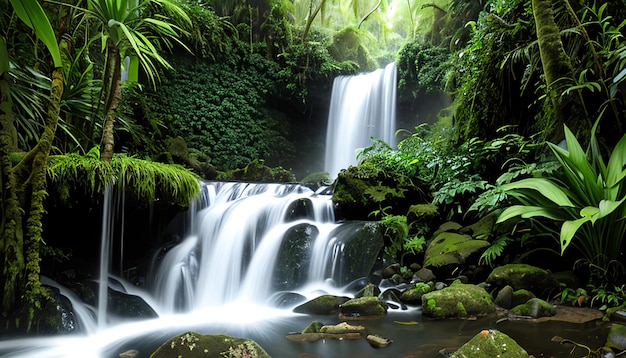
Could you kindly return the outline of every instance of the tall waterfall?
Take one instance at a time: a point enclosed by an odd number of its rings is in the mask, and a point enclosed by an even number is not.
[[[354,76],[339,76],[334,81],[328,119],[325,158],[325,170],[329,172],[331,178],[335,178],[340,170],[356,163],[356,150],[371,145],[371,137],[381,139],[393,146],[395,130],[397,73],[395,63],[390,63],[383,69]]]

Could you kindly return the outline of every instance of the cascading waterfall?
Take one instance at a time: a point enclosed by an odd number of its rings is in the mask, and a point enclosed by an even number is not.
[[[279,184],[216,182],[204,185],[206,203],[195,215],[196,226],[183,241],[162,257],[152,283],[154,297],[158,298],[161,311],[166,313],[187,312],[232,302],[264,304],[284,285],[291,289],[296,289],[312,282],[322,283],[330,281],[338,285],[345,284],[341,269],[343,259],[340,253],[347,239],[344,232],[353,233],[355,225],[335,223],[332,202],[329,195],[321,195],[304,186],[297,184]],[[276,264],[285,253],[285,240],[296,232],[297,241],[304,251],[299,251],[302,260],[290,264],[303,266],[294,269],[301,282],[285,284],[276,269]]]
[[[397,73],[395,63],[390,63],[383,69],[354,76],[339,76],[334,80],[328,120],[325,159],[325,170],[329,172],[331,178],[335,178],[340,170],[356,163],[357,150],[369,146],[372,138],[378,138],[393,146],[395,132]]]

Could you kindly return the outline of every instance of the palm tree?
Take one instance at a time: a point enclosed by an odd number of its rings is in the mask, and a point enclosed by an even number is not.
[[[57,36],[40,4],[36,1],[28,0],[10,0],[12,10],[22,22],[32,29],[37,39],[46,46],[53,62],[52,77],[50,83],[47,110],[40,108],[26,108],[26,113],[32,114],[30,121],[36,111],[45,111],[43,129],[35,146],[27,152],[14,164],[10,155],[17,150],[17,133],[14,114],[18,107],[27,107],[32,104],[22,101],[15,102],[25,90],[15,85],[19,70],[10,66],[9,50],[14,44],[0,35],[0,184],[0,201],[3,218],[0,223],[0,256],[3,266],[0,276],[3,290],[1,308],[2,318],[15,317],[14,325],[19,325],[19,318],[23,313],[25,326],[29,327],[36,308],[41,308],[43,299],[49,297],[40,284],[39,277],[40,248],[42,241],[42,229],[41,220],[44,213],[43,204],[47,189],[46,176],[49,156],[56,130],[58,121],[61,97],[64,89],[61,52],[57,40]],[[24,310],[15,310],[21,306]],[[5,0],[0,5],[6,6]]]
[[[128,56],[136,57],[151,84],[155,85],[159,79],[158,66],[172,69],[170,65],[160,53],[165,49],[171,49],[174,43],[186,48],[184,44],[177,38],[185,31],[173,23],[178,22],[186,25],[191,25],[190,17],[178,6],[169,0],[143,0],[138,3],[134,0],[87,0],[88,9],[85,9],[85,19],[89,21],[94,20],[98,30],[92,40],[100,39],[105,57],[105,67],[103,75],[101,102],[103,106],[103,127],[101,143],[101,159],[107,161],[111,160],[114,148],[114,125],[117,114],[117,110],[121,100],[121,79],[122,59]]]

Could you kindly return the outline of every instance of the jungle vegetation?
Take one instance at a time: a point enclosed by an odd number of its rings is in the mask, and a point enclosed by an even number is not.
[[[249,171],[264,173],[264,180],[301,180],[306,170],[295,176],[286,174],[304,158],[319,149],[317,131],[324,126],[324,97],[329,96],[333,78],[398,62],[400,100],[412,104],[433,93],[451,98],[433,123],[420,125],[419,113],[405,113],[405,122],[416,124],[398,134],[402,140],[396,149],[378,141],[361,153],[360,175],[398,176],[407,185],[419,186],[420,199],[430,205],[427,216],[468,223],[504,210],[499,219],[504,224],[485,237],[490,243],[475,265],[493,265],[530,258],[538,252],[550,252],[580,271],[581,287],[564,287],[564,300],[604,302],[625,283],[623,249],[626,213],[624,144],[626,100],[626,11],[621,0],[596,1],[500,0],[226,0],[155,0],[125,1],[101,0],[0,0],[0,165],[1,203],[0,243],[3,326],[28,328],[49,297],[39,283],[41,255],[45,250],[46,198],[67,199],[69,195],[101,195],[107,181],[115,180],[143,201],[163,199],[182,207],[197,193],[196,178],[244,178]],[[370,216],[393,228],[387,253],[401,260],[422,255],[435,223],[418,221],[424,208],[385,206],[385,196],[403,191],[379,191],[376,195],[378,207]],[[626,298],[617,294],[611,304],[620,305]]]

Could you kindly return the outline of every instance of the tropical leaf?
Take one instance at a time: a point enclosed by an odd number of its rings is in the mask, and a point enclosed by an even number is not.
[[[540,178],[527,178],[518,181],[502,185],[501,189],[506,192],[510,190],[529,189],[535,190],[547,199],[559,206],[573,207],[574,205],[562,188],[551,182],[551,181]]]
[[[28,26],[34,30],[37,38],[41,40],[48,49],[52,57],[55,67],[62,67],[62,60],[56,37],[48,18],[38,1],[30,0],[10,0],[13,9],[18,17]]]

